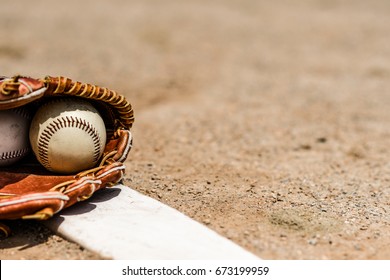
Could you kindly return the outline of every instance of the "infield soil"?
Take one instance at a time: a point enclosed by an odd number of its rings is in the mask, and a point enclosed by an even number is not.
[[[345,0],[253,1],[229,0],[81,1],[60,1],[61,9],[51,1],[38,0],[33,2],[4,0],[0,12],[0,55],[1,75],[23,74],[38,77],[61,75],[77,80],[111,88],[125,95],[134,106],[135,120],[133,128],[134,146],[126,162],[127,170],[124,184],[177,209],[262,258],[269,259],[390,259],[390,253],[390,36],[390,2],[386,0]],[[10,238],[0,241],[0,259],[100,259],[100,256],[54,234],[37,222],[13,221],[11,225],[15,231]]]

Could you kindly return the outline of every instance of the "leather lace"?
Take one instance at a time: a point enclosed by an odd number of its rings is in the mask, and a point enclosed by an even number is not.
[[[4,95],[9,95],[16,94],[19,92],[19,88],[20,84],[19,79],[21,76],[18,75],[11,78],[12,79],[7,79],[3,81],[3,82],[0,86],[0,93]]]
[[[134,116],[131,104],[126,100],[124,96],[120,95],[116,92],[107,88],[71,80],[71,79],[62,76],[56,77],[47,76],[42,80],[47,88],[45,95],[67,95],[87,98],[93,100],[101,101],[113,107],[117,112],[117,123],[115,124],[116,128],[130,129],[134,121]]]

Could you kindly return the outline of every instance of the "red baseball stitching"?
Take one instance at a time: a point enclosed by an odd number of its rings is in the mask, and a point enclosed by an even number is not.
[[[79,118],[70,116],[60,117],[56,119],[46,127],[40,135],[38,141],[38,154],[41,162],[46,168],[51,169],[48,157],[48,150],[50,141],[53,136],[59,129],[67,127],[74,127],[79,128],[85,132],[92,137],[94,146],[94,150],[93,161],[96,162],[99,160],[100,154],[100,138],[98,133],[96,129],[88,122]]]

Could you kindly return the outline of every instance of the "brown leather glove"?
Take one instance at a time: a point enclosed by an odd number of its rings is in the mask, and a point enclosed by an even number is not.
[[[98,165],[91,169],[83,171],[77,174],[61,175],[45,170],[32,155],[11,166],[5,167],[0,167],[0,220],[20,219],[48,219],[63,209],[92,196],[94,192],[102,188],[112,186],[119,182],[123,177],[125,170],[124,162],[132,146],[132,136],[130,130],[134,121],[132,105],[123,96],[109,89],[78,82],[62,77],[47,77],[41,79],[19,76],[9,78],[0,76],[0,110],[29,106],[37,108],[45,99],[59,97],[63,98],[69,96],[86,99],[92,103],[104,119],[107,131],[107,140],[103,155]],[[0,234],[7,236],[10,228],[0,222]]]

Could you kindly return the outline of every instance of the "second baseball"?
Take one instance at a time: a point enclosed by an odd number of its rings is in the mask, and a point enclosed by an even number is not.
[[[33,118],[30,128],[29,136],[32,149],[38,161],[49,171],[66,174],[74,173],[91,168],[97,165],[103,153],[106,142],[106,130],[104,122],[98,111],[88,102],[84,100],[75,98],[62,98],[49,101],[40,107]]]
[[[30,150],[30,146],[28,140],[28,134],[31,117],[30,112],[26,109],[22,107],[21,108],[5,110],[0,112],[0,132],[1,130],[0,139],[0,167],[7,166],[13,164],[23,158]]]

